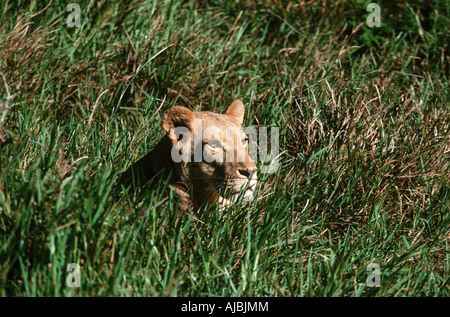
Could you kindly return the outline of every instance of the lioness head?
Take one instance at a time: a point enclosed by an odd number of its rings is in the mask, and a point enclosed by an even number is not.
[[[227,205],[234,204],[241,196],[244,201],[252,200],[257,180],[257,174],[256,165],[249,155],[248,146],[248,138],[241,126],[244,116],[245,109],[243,103],[239,100],[235,100],[222,114],[204,111],[200,112],[192,111],[184,107],[176,106],[166,112],[163,118],[163,127],[172,146],[171,153],[171,158],[174,163],[181,182],[187,184],[189,194],[197,206],[207,202],[213,203],[217,202]]]

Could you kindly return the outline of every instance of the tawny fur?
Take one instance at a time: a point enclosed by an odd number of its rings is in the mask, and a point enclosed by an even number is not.
[[[248,151],[248,144],[243,144],[246,136],[241,127],[243,121],[245,109],[243,104],[240,100],[236,100],[227,108],[223,114],[210,112],[194,112],[184,107],[174,107],[164,114],[162,125],[167,133],[152,151],[135,163],[122,175],[121,180],[123,184],[127,185],[141,186],[151,180],[155,180],[160,178],[169,179],[169,186],[180,199],[179,207],[182,211],[188,208],[195,209],[204,206],[208,201],[210,205],[217,203],[223,206],[233,204],[241,194],[247,200],[253,199],[253,193],[257,178],[255,162],[250,157]],[[171,152],[173,147],[182,145],[183,140],[174,130],[178,127],[183,127],[191,137],[190,153],[194,153],[195,147],[194,136],[203,136],[199,144],[217,155],[222,155],[222,162],[213,162],[209,163],[204,160],[200,162],[187,162],[183,161],[176,163],[172,158]],[[205,139],[204,134],[206,129],[214,132]],[[221,144],[216,149],[215,144]]]

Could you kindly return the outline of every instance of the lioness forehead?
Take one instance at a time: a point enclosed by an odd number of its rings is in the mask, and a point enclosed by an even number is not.
[[[195,116],[194,125],[196,130],[201,129],[201,135],[204,142],[209,142],[215,139],[219,139],[223,142],[235,142],[236,137],[237,139],[245,137],[245,134],[241,126],[237,124],[233,121],[229,119],[229,116],[223,114],[210,112],[194,112]]]
[[[198,119],[202,120],[203,129],[204,128],[205,128],[213,126],[218,128],[233,127],[240,127],[234,121],[230,120],[228,116],[223,114],[205,111],[201,111],[203,112],[194,112],[195,118]]]

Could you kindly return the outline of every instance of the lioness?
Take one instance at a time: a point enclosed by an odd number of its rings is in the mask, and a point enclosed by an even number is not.
[[[236,203],[241,196],[243,201],[249,201],[253,199],[257,178],[256,164],[249,155],[248,148],[248,138],[241,127],[245,110],[242,101],[236,99],[222,114],[204,111],[198,112],[192,111],[184,107],[176,106],[167,111],[163,116],[162,125],[167,134],[162,139],[154,149],[128,169],[121,177],[122,181],[125,185],[132,184],[140,186],[150,180],[158,178],[169,179],[169,186],[181,199],[180,209],[184,210],[188,208],[196,209],[203,206],[208,202],[212,204],[231,205]]]

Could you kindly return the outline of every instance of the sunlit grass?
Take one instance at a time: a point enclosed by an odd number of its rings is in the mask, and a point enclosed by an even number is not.
[[[69,28],[66,23],[66,3],[54,1],[49,5],[40,2],[4,1],[0,4],[0,68],[12,93],[18,95],[8,103],[11,108],[0,131],[0,295],[9,296],[449,296],[449,165],[450,159],[448,51],[448,3],[437,0],[432,6],[397,3],[382,8],[382,28],[357,27],[367,18],[366,2],[336,1],[324,8],[321,1],[301,4],[258,1],[223,2],[175,1],[122,1],[82,4],[81,27]],[[164,179],[155,190],[121,191],[114,179],[132,163],[149,151],[162,138],[161,114],[175,104],[194,109],[221,111],[237,97],[246,104],[245,126],[279,126],[280,168],[275,174],[261,174],[257,202],[251,207],[232,207],[223,211],[181,213]],[[70,262],[81,266],[81,288],[71,288],[66,284]],[[379,264],[381,272],[380,287],[368,287],[369,263]],[[6,97],[3,80],[0,84],[0,114],[3,114]]]

